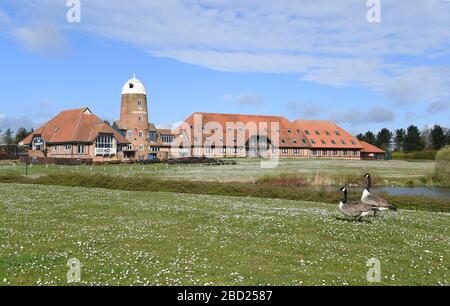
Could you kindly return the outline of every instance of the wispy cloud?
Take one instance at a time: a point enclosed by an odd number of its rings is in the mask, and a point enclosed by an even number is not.
[[[429,105],[427,109],[427,112],[430,114],[435,114],[440,112],[449,111],[450,111],[450,101],[437,101],[439,102],[434,102]],[[449,115],[450,117],[450,112]]]
[[[432,60],[449,54],[450,48],[450,4],[438,0],[404,1],[388,0],[382,1],[382,24],[369,24],[366,19],[366,1],[356,0],[329,1],[325,0],[309,1],[280,0],[276,1],[172,0],[163,1],[151,0],[117,1],[113,4],[108,0],[83,1],[82,13],[84,21],[73,29],[132,44],[155,56],[171,58],[179,61],[213,69],[236,72],[296,73],[301,80],[334,86],[362,86],[381,93],[398,104],[411,103],[430,103],[437,100],[445,100],[450,97],[450,68],[437,64]],[[17,0],[25,12],[38,6],[59,13],[50,21],[61,20],[67,9],[59,0]],[[40,49],[41,44],[34,37],[46,37],[46,35],[32,34],[26,30],[18,35],[23,43],[31,49]]]
[[[27,50],[43,55],[57,55],[63,53],[69,49],[69,42],[59,30],[53,25],[48,24],[46,25],[41,25],[18,27],[13,28],[12,33],[15,39],[21,43]]]
[[[258,94],[252,93],[242,93],[235,95],[229,94],[225,94],[224,96],[224,100],[235,104],[238,106],[258,106],[262,105],[263,101],[263,97]]]

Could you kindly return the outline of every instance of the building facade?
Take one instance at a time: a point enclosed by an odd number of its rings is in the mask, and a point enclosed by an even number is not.
[[[238,114],[194,113],[175,129],[158,129],[153,123],[149,123],[148,95],[144,84],[134,76],[123,85],[121,96],[120,119],[114,122],[112,127],[93,114],[88,108],[64,111],[26,138],[23,143],[31,148],[30,155],[35,157],[74,158],[78,159],[87,158],[100,162],[117,161],[142,161],[156,158],[162,160],[181,157],[260,157],[271,158],[275,156],[284,158],[343,159],[379,159],[386,153],[377,147],[361,142],[333,122],[317,120],[297,120],[293,122],[282,116],[265,116]]]
[[[115,130],[102,120],[96,116],[87,108],[81,108],[79,109],[69,110],[63,111],[23,140],[21,144],[29,147],[29,156],[36,158],[57,158],[80,159],[87,159],[97,162],[121,161],[125,158],[124,153],[130,142],[123,137]]]

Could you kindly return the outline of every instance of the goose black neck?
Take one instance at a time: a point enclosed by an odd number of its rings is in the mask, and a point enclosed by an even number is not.
[[[370,191],[371,187],[371,176],[368,176],[367,179],[367,188],[366,186],[367,191],[371,192]]]
[[[346,204],[347,200],[347,190],[344,190],[344,194],[343,203]]]

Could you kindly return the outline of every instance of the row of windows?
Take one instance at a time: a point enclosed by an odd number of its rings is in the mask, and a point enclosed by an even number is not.
[[[313,150],[313,155],[318,155],[327,156],[329,151],[327,150]],[[358,150],[351,150],[351,154],[354,156],[357,156],[358,154]],[[343,150],[342,153],[343,156],[349,155],[349,150]],[[338,155],[338,150],[333,150],[332,153],[332,155]]]
[[[339,142],[343,145],[345,145],[347,144],[346,141],[342,140]],[[320,142],[325,145],[328,143],[326,141],[322,139]],[[311,143],[314,144],[318,143],[315,141],[317,140],[312,139],[311,138]],[[307,144],[307,140],[306,139],[302,139],[302,143],[305,144]],[[331,140],[331,144],[335,145],[337,144],[335,140]],[[298,140],[294,139],[293,138],[292,143],[296,144]],[[352,140],[351,139],[351,143],[354,145],[356,145],[356,142]],[[283,144],[287,142],[285,141],[287,140],[283,139],[281,141]]]
[[[68,145],[58,146],[52,146],[51,149],[52,154],[70,154],[72,151],[72,145],[66,144]],[[76,145],[76,154],[81,155],[83,155],[87,153],[86,145]],[[62,151],[61,149],[62,147]]]

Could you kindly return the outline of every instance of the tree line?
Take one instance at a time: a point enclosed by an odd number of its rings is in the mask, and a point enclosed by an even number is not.
[[[411,125],[406,130],[402,128],[391,131],[385,127],[376,134],[371,131],[368,131],[364,134],[361,133],[357,135],[358,140],[365,141],[379,147],[387,151],[407,152],[429,150],[439,150],[446,145],[450,145],[450,129],[435,124],[433,127],[428,127],[421,131],[416,125]]]
[[[9,128],[3,131],[0,128],[0,145],[17,145],[22,141],[29,135],[33,133],[33,129],[29,130],[25,128],[20,128],[15,132],[11,129]]]

